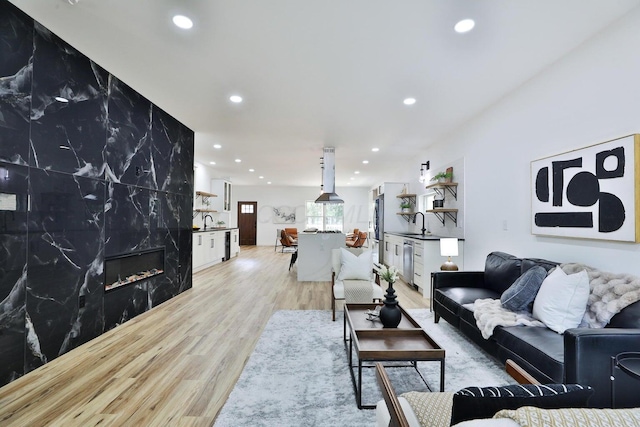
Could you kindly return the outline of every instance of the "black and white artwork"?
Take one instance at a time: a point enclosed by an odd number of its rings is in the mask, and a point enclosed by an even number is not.
[[[640,151],[640,135],[636,134],[599,144],[541,159],[531,162],[532,194],[532,234],[632,242],[640,241],[638,221],[635,210],[638,197],[638,189],[635,184],[637,173],[635,160]]]
[[[272,207],[272,213],[273,223],[277,224],[281,223],[286,224],[294,224],[296,221],[296,217],[295,208],[291,207],[284,206],[280,207]]]

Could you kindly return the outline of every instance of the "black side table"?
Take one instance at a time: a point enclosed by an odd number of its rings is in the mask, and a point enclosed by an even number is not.
[[[615,387],[616,383],[615,378],[615,368],[618,368],[636,380],[640,380],[640,352],[623,352],[611,357],[612,361],[611,368],[611,386],[612,408],[616,408],[615,399]]]

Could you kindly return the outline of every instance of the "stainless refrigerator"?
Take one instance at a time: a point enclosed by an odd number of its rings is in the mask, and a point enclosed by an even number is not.
[[[374,202],[374,215],[373,219],[374,233],[374,237],[378,242],[379,258],[379,262],[383,262],[384,258],[384,232],[407,232],[409,228],[408,222],[399,214],[398,216],[400,200],[398,197],[404,188],[408,187],[408,183],[384,183],[384,192],[377,197]]]

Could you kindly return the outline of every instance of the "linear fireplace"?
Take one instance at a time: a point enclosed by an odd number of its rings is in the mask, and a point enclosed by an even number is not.
[[[135,283],[159,275],[164,274],[165,254],[164,248],[156,248],[148,250],[114,256],[105,259],[105,291],[109,291],[117,288]]]

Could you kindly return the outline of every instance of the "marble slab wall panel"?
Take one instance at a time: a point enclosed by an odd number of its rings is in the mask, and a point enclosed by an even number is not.
[[[0,1],[0,160],[23,165],[28,164],[29,146],[29,124],[31,97],[33,41],[33,33],[34,21],[29,18],[7,1]]]
[[[157,207],[155,213],[155,221],[158,224],[152,238],[152,245],[156,247],[164,247],[165,251],[165,274],[149,284],[148,288],[150,300],[153,307],[177,295],[180,291],[179,258],[179,234],[180,206],[176,203],[177,199],[176,195],[170,193],[158,192],[152,192],[152,197],[156,199]]]
[[[30,165],[42,169],[64,172],[89,177],[103,177],[105,166],[103,155],[105,144],[107,108],[108,73],[96,64],[36,22],[34,40],[33,83],[31,117],[31,150]]]
[[[102,317],[102,292],[104,281],[103,262],[105,181],[31,168],[30,173],[30,192],[31,200],[29,216],[29,254],[27,266],[26,324],[27,330],[27,349],[25,373],[72,349],[80,343],[101,334],[103,330]],[[81,296],[85,299],[84,307],[80,307]]]
[[[128,286],[124,286],[112,290],[105,293],[104,297],[105,331],[112,329],[121,324],[147,311],[150,307],[147,289],[148,283],[154,280],[153,278]]]
[[[151,102],[114,76],[110,77],[110,94],[108,104],[109,111],[106,154],[108,179],[115,182],[136,185],[146,188],[157,189],[154,179],[151,157],[151,122],[152,106]]]
[[[180,256],[179,261],[179,271],[181,278],[180,293],[192,287],[192,245],[193,233],[192,228],[193,220],[192,216],[193,202],[193,191],[187,194],[174,196],[177,200],[176,204],[179,204],[180,208],[179,237],[180,238],[179,245]]]
[[[24,368],[25,346],[25,308],[27,245],[27,234],[28,182],[28,167],[0,162],[0,387],[22,375]]]
[[[0,386],[191,287],[191,273],[194,133],[184,125],[4,0],[0,0]],[[104,293],[104,257],[158,247],[165,247],[165,275]],[[54,100],[56,96],[68,99],[67,103]]]
[[[193,132],[163,110],[154,105],[153,110],[152,133],[152,159],[156,188],[166,191],[185,194],[189,194],[193,184],[193,147],[194,141]]]
[[[105,207],[105,220],[106,224],[105,233],[106,238],[105,255],[107,257],[138,251],[151,248],[152,228],[158,227],[150,219],[150,210],[155,209],[156,203],[150,196],[150,190],[134,186],[108,182],[108,198]]]

